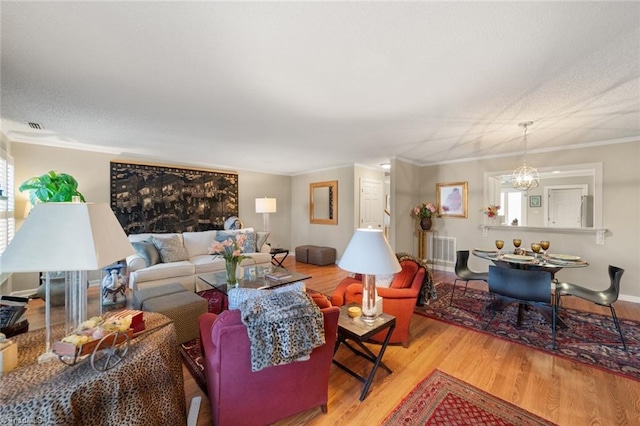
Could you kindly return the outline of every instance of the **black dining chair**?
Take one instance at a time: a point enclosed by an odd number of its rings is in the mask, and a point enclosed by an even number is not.
[[[451,290],[450,306],[452,306],[453,298],[457,281],[465,281],[465,285],[463,295],[466,294],[467,287],[469,281],[481,281],[488,282],[489,276],[488,272],[478,272],[472,271],[468,266],[468,262],[470,253],[468,250],[456,251],[456,257],[455,270],[456,278],[454,281],[452,291]]]
[[[518,303],[521,305],[537,306],[545,309],[552,309],[552,339],[553,349],[556,350],[556,321],[557,315],[556,306],[553,302],[551,290],[551,275],[549,272],[540,270],[530,270],[507,268],[495,266],[489,266],[489,273],[488,284],[491,297],[488,303],[491,307],[492,314],[485,326],[482,328],[486,329],[495,317],[495,301],[496,296],[508,303]],[[487,305],[485,305],[485,315]]]
[[[601,306],[605,306],[610,308],[611,314],[615,327],[619,334],[625,351],[627,351],[627,347],[613,304],[618,299],[620,286],[621,277],[625,270],[615,266],[609,265],[608,270],[610,280],[610,284],[608,288],[604,290],[592,290],[576,284],[561,282],[556,283],[555,296],[556,306],[560,306],[560,300],[561,296],[571,295],[591,302]]]

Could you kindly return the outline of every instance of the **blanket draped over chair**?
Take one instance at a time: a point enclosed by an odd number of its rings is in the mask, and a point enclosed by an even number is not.
[[[289,291],[281,293],[267,292],[265,296],[249,299],[240,304],[241,318],[246,327],[251,346],[251,357],[252,371],[258,371],[270,366],[289,363],[310,355],[314,348],[321,346],[325,343],[323,314],[313,300],[306,292]]]

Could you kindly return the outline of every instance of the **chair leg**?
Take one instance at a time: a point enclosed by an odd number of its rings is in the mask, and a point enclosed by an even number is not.
[[[615,312],[615,310],[612,305],[609,305],[614,323],[615,326],[620,335],[622,343],[623,343],[624,350],[627,351],[627,346],[622,333],[620,326],[619,321]]]
[[[481,329],[486,330],[491,322],[495,316],[495,310],[493,307],[494,300],[494,296],[495,295],[491,294],[491,297],[487,299],[487,301],[484,306],[482,315],[483,319],[486,315],[487,304],[492,304],[491,315],[489,319],[486,324]]]
[[[557,305],[554,304],[552,307],[552,347],[555,352],[556,349],[556,332],[557,310]]]
[[[469,281],[467,280],[465,283],[465,287],[463,293],[464,296],[466,293],[466,292],[468,285]]]

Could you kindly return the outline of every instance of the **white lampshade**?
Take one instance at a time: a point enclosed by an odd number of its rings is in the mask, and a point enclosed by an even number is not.
[[[81,203],[42,203],[35,206],[0,258],[0,272],[88,271],[96,270],[122,259],[135,252],[115,215],[107,204]]]
[[[356,273],[373,275],[382,274],[392,274],[400,271],[401,267],[395,254],[384,236],[383,231],[378,229],[366,229],[360,228],[355,231],[349,243],[338,264],[339,267],[347,271]]]
[[[255,209],[256,213],[276,213],[276,198],[268,198],[255,198]]]

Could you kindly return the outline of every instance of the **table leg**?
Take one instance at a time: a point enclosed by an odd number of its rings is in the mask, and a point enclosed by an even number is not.
[[[340,368],[359,380],[364,383],[364,387],[360,397],[360,401],[364,400],[373,381],[378,367],[381,367],[391,375],[392,371],[387,365],[382,362],[382,358],[385,352],[392,334],[395,328],[395,324],[390,326],[380,350],[377,356],[372,352],[361,342],[357,340],[352,340],[356,343],[364,350],[364,352],[357,349],[352,346],[347,342],[347,338],[339,334],[334,349],[334,356],[340,345],[343,344],[348,347],[351,351],[373,363],[374,365],[367,378],[361,376],[341,363],[335,360],[331,361]]]
[[[276,266],[279,267],[283,267],[282,265],[289,253],[287,250],[286,252],[284,252],[272,254],[271,259],[271,263]],[[282,259],[278,260],[276,257],[277,254],[284,254],[284,256]]]
[[[378,368],[382,362],[382,358],[384,354],[392,333],[396,327],[394,323],[389,329],[386,336],[379,353],[375,360],[374,365],[365,384],[364,388],[360,397],[360,401],[364,400],[367,394],[372,382],[376,372]],[[385,369],[390,373],[392,372],[385,365]]]

